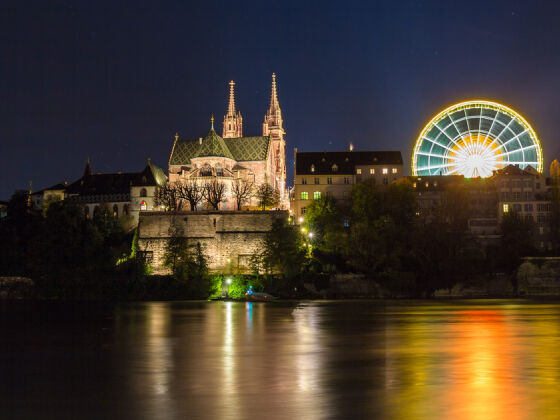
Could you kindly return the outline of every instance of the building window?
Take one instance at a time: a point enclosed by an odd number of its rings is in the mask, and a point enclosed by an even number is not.
[[[525,204],[524,207],[524,211],[527,212],[532,212],[533,210],[533,204]]]
[[[89,212],[89,208],[87,205],[84,208],[84,212],[86,220],[87,218],[88,220],[90,216]]]
[[[344,184],[350,184],[350,178],[346,177],[344,179]]]
[[[147,210],[147,203],[144,201],[142,201],[140,205],[140,210]]]
[[[362,169],[360,168],[359,167],[356,171],[356,172],[358,175],[362,174]]]
[[[222,167],[221,166],[217,166],[216,169],[216,176],[224,176],[224,172]]]
[[[332,183],[332,178],[328,177],[330,178],[327,178],[327,184],[332,184],[333,182]]]
[[[392,168],[392,173],[395,174],[398,172],[397,168]]]
[[[97,204],[94,208],[93,213],[94,216],[99,215],[100,211],[100,208]]]
[[[321,192],[317,191],[316,190],[313,194],[313,199],[316,200],[321,198]]]
[[[509,211],[509,206],[506,202],[504,205],[503,203],[503,213],[508,213]]]
[[[301,209],[301,214],[304,215],[306,214],[306,208],[304,205]]]
[[[124,204],[123,209],[123,215],[124,215],[128,216],[129,214],[129,206],[128,204]]]
[[[320,182],[319,178],[314,178],[314,184],[319,184]]]
[[[114,204],[113,209],[113,217],[118,218],[118,208],[117,204]]]
[[[505,201],[509,200],[509,193],[505,192],[503,192],[502,191],[501,196],[502,201]]]
[[[375,174],[375,169],[374,168],[370,168],[370,174],[373,175]]]
[[[521,212],[521,204],[514,204],[513,207],[514,211],[517,212]]]
[[[383,183],[384,185],[388,185],[388,178],[386,177],[383,178]]]
[[[302,178],[302,184],[305,185],[307,184],[307,179],[306,178]]]
[[[519,192],[512,192],[512,200],[513,200],[517,201],[521,199],[521,193]]]
[[[140,192],[140,197],[147,197],[147,192],[146,188],[142,188]]]
[[[344,219],[344,227],[349,227],[350,225],[350,223],[348,219]]]
[[[338,166],[335,164],[333,164],[331,168],[333,172],[337,172],[338,170]]]
[[[315,172],[315,167],[312,163],[311,168],[311,172]]]
[[[301,192],[300,197],[301,200],[308,200],[308,192]]]
[[[417,188],[417,185],[415,181],[413,184],[413,188]]]
[[[388,174],[388,168],[383,168],[382,171],[383,174]]]
[[[425,187],[428,188],[429,186],[429,182],[425,182]]]

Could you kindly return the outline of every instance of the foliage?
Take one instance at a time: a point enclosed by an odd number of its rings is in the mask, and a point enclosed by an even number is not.
[[[271,273],[275,271],[282,273],[288,278],[294,277],[301,272],[306,262],[307,249],[304,246],[304,241],[300,232],[296,226],[289,225],[285,219],[276,219],[273,223],[271,229],[266,235],[263,244],[262,260],[266,272]]]

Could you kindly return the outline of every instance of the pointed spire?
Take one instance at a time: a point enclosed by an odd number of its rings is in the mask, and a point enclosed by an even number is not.
[[[83,177],[91,176],[93,173],[91,166],[91,162],[89,156],[87,159],[86,166],[84,172]]]
[[[229,83],[230,89],[229,98],[229,102],[228,107],[227,116],[235,116],[236,111],[235,106],[235,95],[234,91],[235,83],[232,79]]]
[[[178,142],[179,137],[179,133],[177,132],[176,132],[174,137],[176,142],[177,140]]]
[[[272,73],[272,81],[271,94],[271,98],[269,112],[271,114],[277,109],[279,109],[279,103],[277,94],[276,77],[275,73]]]
[[[213,132],[214,128],[214,117],[212,113],[211,117],[210,122],[211,120],[211,129]]]

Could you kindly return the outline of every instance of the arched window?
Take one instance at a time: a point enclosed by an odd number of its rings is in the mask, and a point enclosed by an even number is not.
[[[84,215],[86,219],[89,219],[90,215],[89,212],[89,208],[86,204],[86,206],[84,206]]]
[[[200,170],[200,176],[204,177],[207,176],[212,176],[212,169],[209,165],[205,164]]]
[[[223,176],[224,174],[223,168],[222,168],[220,164],[217,164],[216,167],[216,176]]]
[[[147,205],[146,201],[142,201],[140,206],[140,210],[147,210]]]
[[[140,197],[147,197],[147,192],[146,188],[142,188],[140,192]]]
[[[113,217],[118,218],[118,208],[117,204],[114,204],[113,207]]]
[[[123,209],[123,215],[124,215],[128,216],[129,214],[129,206],[128,204],[124,204]]]
[[[100,211],[100,208],[97,204],[94,208],[93,213],[94,216],[99,215]]]

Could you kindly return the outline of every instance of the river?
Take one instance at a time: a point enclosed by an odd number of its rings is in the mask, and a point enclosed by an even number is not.
[[[473,301],[329,301],[253,303],[229,302],[158,302],[113,304],[38,302],[0,302],[0,419],[9,419],[295,419],[533,419],[560,419],[560,303],[513,300],[477,300]]]

